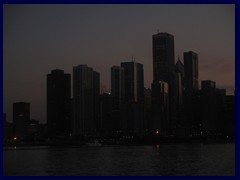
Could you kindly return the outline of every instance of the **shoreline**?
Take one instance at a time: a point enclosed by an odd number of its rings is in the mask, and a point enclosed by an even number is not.
[[[235,140],[233,139],[188,139],[168,138],[146,139],[142,138],[138,138],[136,139],[132,139],[122,140],[120,141],[115,139],[110,141],[111,140],[100,140],[97,142],[98,144],[91,143],[91,141],[77,141],[79,140],[71,141],[58,141],[58,140],[47,142],[17,142],[3,143],[3,148],[25,147],[42,147],[40,146],[49,147],[78,147],[91,146],[95,147],[100,146],[138,146],[166,144],[197,144],[201,143],[206,144],[213,144],[217,143],[217,144],[221,143],[226,144],[235,144]],[[88,145],[89,143],[93,145]]]

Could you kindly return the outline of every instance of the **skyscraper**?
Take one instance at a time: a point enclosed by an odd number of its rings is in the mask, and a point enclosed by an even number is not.
[[[174,36],[168,33],[159,33],[152,36],[153,60],[153,79],[152,88],[154,89],[158,89],[159,83],[158,85],[159,81],[161,81],[167,83],[168,87],[169,105],[169,111],[168,116],[170,117],[166,117],[170,122],[169,128],[173,135],[174,133],[174,129],[176,125],[176,97],[175,83],[176,79],[175,70],[175,65],[174,44]],[[152,100],[156,99],[161,100],[157,97],[159,97],[159,91],[152,91]],[[153,108],[153,109],[157,109],[160,107],[155,107],[153,106],[163,103],[161,102],[152,102]],[[163,122],[163,120],[162,115],[159,115],[159,119],[161,118]]]
[[[112,68],[111,66],[111,94],[113,98],[114,103],[114,107],[117,109],[119,109],[119,106],[124,102],[125,98],[125,89],[124,84],[125,86],[124,72],[124,68],[122,67],[117,66],[113,66]]]
[[[71,92],[71,83],[70,74],[65,74],[63,70],[56,69],[51,71],[51,73],[47,75],[47,126],[48,134],[51,138],[52,137],[60,135],[67,135],[72,132],[71,131],[71,98],[70,100]]]
[[[98,126],[99,122],[98,124],[96,117],[99,112],[97,103],[99,103],[100,80],[100,75],[91,68],[86,65],[81,65],[73,67],[73,130],[74,134],[79,135],[85,135],[83,134],[91,135],[96,133]]]
[[[144,120],[144,90],[143,69],[143,65],[139,63],[133,61],[131,62],[122,62],[120,67],[124,68],[124,73],[125,101],[125,105],[121,107],[121,129],[122,129],[124,133],[128,133],[133,134],[141,132],[143,130]]]
[[[184,98],[185,118],[184,126],[185,130],[185,136],[188,136],[198,131],[199,131],[199,127],[201,116],[200,111],[201,113],[200,107],[201,109],[200,95],[198,89],[199,89],[198,80],[198,55],[194,52],[190,51],[188,52],[184,52],[184,87],[185,85]]]
[[[176,97],[175,99],[177,107],[181,106],[183,102],[182,97],[183,97],[183,93],[182,78],[181,73],[177,72],[175,74],[175,97]]]
[[[154,81],[154,83],[152,83],[152,93],[156,96],[152,97],[152,108],[153,106],[152,112],[153,114],[152,125],[151,129],[154,133],[157,132],[162,136],[165,136],[170,135],[170,131],[169,110],[169,92],[168,85],[167,83],[163,81],[159,81],[159,82]]]
[[[17,102],[13,104],[13,117],[14,133],[19,139],[24,138],[26,138],[28,135],[28,127],[30,120],[30,103],[24,102]]]
[[[108,93],[104,93],[100,95],[100,108],[101,114],[101,133],[104,134],[110,134],[117,130],[119,131],[119,126],[120,128],[119,121],[119,110],[114,110],[113,101],[113,97]],[[114,113],[112,113],[117,111],[118,112],[117,117],[114,117]]]
[[[100,123],[100,117],[101,119],[100,114],[100,73],[95,71],[93,71],[93,97],[94,111],[93,109],[94,115],[93,113],[94,124],[95,128],[94,126],[95,133],[99,132],[101,124]]]
[[[181,62],[179,58],[178,61],[176,63],[175,67],[175,71],[181,74],[183,80],[184,74],[184,66],[182,62]]]
[[[170,79],[169,80],[169,75],[173,72],[174,72],[175,59],[174,58],[174,36],[170,34],[166,33],[159,33],[152,36],[153,56],[153,79],[154,81],[158,81],[161,80],[166,82],[169,83]]]
[[[201,81],[201,86],[202,88],[201,95],[202,121],[202,128],[204,133],[207,134],[216,133],[217,129],[217,121],[221,120],[219,119],[217,119],[217,101],[216,86],[216,82],[209,80],[203,80],[205,81]]]
[[[184,66],[182,62],[181,62],[179,58],[175,66],[175,78],[176,76],[175,81],[176,101],[176,105],[178,106],[178,110],[181,105],[182,105],[183,101],[183,97],[184,83]]]
[[[190,52],[184,52],[184,64],[185,82],[185,92],[189,94],[191,94],[194,90],[198,90],[199,89],[198,74],[198,54],[194,53],[196,52],[188,51]]]
[[[128,102],[143,102],[144,100],[144,84],[143,65],[132,61],[133,62],[123,62],[121,63],[121,67],[124,68],[124,73],[125,91],[125,101]]]

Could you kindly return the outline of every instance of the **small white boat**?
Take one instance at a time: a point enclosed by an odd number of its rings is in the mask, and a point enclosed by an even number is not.
[[[102,144],[97,140],[92,141],[94,142],[89,142],[85,144],[88,146],[102,146]]]

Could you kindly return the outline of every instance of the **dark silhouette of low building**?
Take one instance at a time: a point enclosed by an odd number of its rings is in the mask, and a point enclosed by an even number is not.
[[[35,120],[36,119],[31,119],[29,123],[28,129],[29,133],[29,137],[28,138],[33,141],[36,141],[38,139],[39,133],[39,121]]]
[[[226,98],[226,137],[233,138],[235,138],[236,120],[236,119],[235,112],[236,114],[235,105],[235,96],[233,95],[227,95]]]
[[[202,107],[203,107],[202,100],[202,92],[199,90],[195,90],[190,94],[185,94],[184,101],[184,117],[183,122],[179,122],[182,124],[183,133],[181,136],[187,137],[192,136],[201,132],[202,126],[202,118],[203,114]]]
[[[143,102],[129,102],[121,106],[120,112],[121,120],[121,130],[124,134],[131,135],[138,135],[142,133],[143,132],[144,114],[144,107]]]
[[[226,89],[220,89],[216,88],[216,102],[217,110],[216,108],[217,114],[216,118],[217,128],[217,132],[216,132],[218,136],[225,136],[226,138],[227,131],[226,133],[227,123],[226,104]]]
[[[7,117],[6,113],[3,113],[3,136],[4,142],[6,142],[12,140],[13,138],[14,133],[13,132],[13,124],[7,121]]]
[[[17,102],[13,104],[13,119],[14,131],[14,135],[19,139],[25,139],[28,135],[28,127],[30,120],[30,103],[24,102]]]

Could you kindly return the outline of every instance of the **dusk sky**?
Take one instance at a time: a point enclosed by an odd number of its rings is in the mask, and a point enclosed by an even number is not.
[[[136,62],[142,63],[144,67],[144,87],[150,87],[152,79],[152,35],[161,32],[167,32],[175,36],[175,63],[179,57],[183,63],[183,52],[189,51],[193,51],[197,53],[199,58],[199,80],[211,80],[216,81],[217,87],[227,89],[227,94],[234,94],[235,86],[235,5],[229,5],[225,4],[221,5],[160,5],[82,5],[3,5],[3,34],[4,42],[3,46],[4,50],[3,63],[3,93],[4,107],[3,111],[7,113],[7,120],[12,122],[12,103],[22,101],[31,103],[31,117],[46,123],[46,76],[52,69],[61,69],[68,73],[72,74],[72,67],[81,64],[86,64],[91,67],[96,71],[100,72],[101,87],[110,90],[110,68],[114,65],[120,65],[120,62],[127,61],[131,61],[133,56]]]

